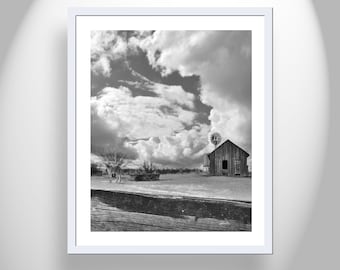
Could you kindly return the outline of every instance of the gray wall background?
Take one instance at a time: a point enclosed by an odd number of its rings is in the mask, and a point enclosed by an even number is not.
[[[21,177],[10,179],[0,178],[0,209],[2,214],[0,220],[0,269],[45,269],[49,265],[56,269],[185,269],[227,269],[260,269],[266,265],[266,261],[272,259],[269,255],[261,256],[211,256],[176,255],[168,256],[137,255],[139,256],[88,255],[70,256],[66,255],[66,114],[65,107],[61,108],[52,105],[66,103],[66,91],[62,90],[53,96],[47,105],[50,109],[52,123],[40,123],[41,132],[57,133],[60,138],[58,147],[51,149],[41,149],[36,145],[30,145],[34,138],[34,132],[29,130],[29,122],[23,124],[24,140],[18,140],[18,134],[12,134],[11,138],[1,136],[1,121],[0,130],[1,147],[7,147],[13,143],[27,143],[17,154],[16,164],[10,167],[3,167],[6,157],[0,154],[0,170],[10,170]],[[315,199],[313,213],[290,263],[287,265],[287,269],[336,269],[339,265],[338,254],[340,239],[339,234],[340,222],[337,197],[340,189],[339,164],[338,160],[340,131],[339,77],[340,63],[338,25],[340,25],[339,12],[340,2],[331,0],[313,0],[319,18],[326,47],[329,70],[331,93],[330,109],[331,113],[327,151],[322,181]],[[1,4],[0,15],[0,72],[4,72],[2,64],[5,60],[7,52],[25,13],[33,0],[13,0]],[[37,179],[25,179],[25,173],[20,170],[24,165],[26,159],[36,159],[36,167],[30,169],[28,175],[33,175],[32,171],[37,174]],[[43,164],[45,154],[53,155],[58,162],[43,171],[46,175],[39,175],[39,164]],[[20,107],[23,100],[19,100],[17,104],[6,104],[22,111],[24,123],[26,114],[32,112]],[[42,180],[49,175],[59,176],[60,182],[46,184]],[[66,51],[66,33],[60,33],[61,46],[65,46],[61,50]],[[6,192],[15,190],[11,201],[6,200]],[[66,59],[61,59],[58,65],[61,69],[66,67]],[[3,89],[0,89],[0,97],[5,105],[6,96],[1,93]],[[39,108],[29,108],[42,114],[45,112]],[[14,128],[17,124],[16,119],[12,119]],[[47,188],[46,193],[41,187]],[[32,97],[27,96],[27,101]],[[0,107],[0,113],[4,112]]]
[[[318,17],[320,21],[321,29],[324,39],[326,49],[329,72],[330,86],[331,90],[330,95],[330,116],[329,137],[323,177],[318,194],[315,201],[315,211],[308,226],[307,226],[297,254],[293,262],[293,269],[337,269],[340,265],[338,257],[338,253],[340,240],[340,216],[338,212],[338,200],[340,188],[339,161],[339,155],[340,145],[339,141],[340,135],[340,94],[339,90],[340,84],[340,78],[339,74],[340,66],[340,55],[339,51],[340,45],[340,40],[339,35],[335,34],[340,23],[339,9],[340,5],[339,1],[325,0],[313,0]]]

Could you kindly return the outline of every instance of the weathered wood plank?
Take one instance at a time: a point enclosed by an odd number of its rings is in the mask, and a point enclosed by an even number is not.
[[[112,207],[115,207],[128,212],[137,212],[156,215],[169,216],[175,218],[179,218],[185,216],[194,216],[197,218],[213,218],[222,220],[226,219],[231,220],[236,220],[244,224],[251,224],[251,203],[229,201],[225,200],[205,200],[202,198],[195,198],[166,196],[152,195],[144,195],[133,193],[119,192],[115,191],[91,190],[91,195],[92,199],[96,198],[102,202]]]
[[[238,221],[232,220],[220,220],[212,218],[198,218],[194,216],[184,216],[180,218],[175,218],[167,216],[154,215],[150,214],[133,212],[128,212],[108,205],[102,202],[97,198],[93,198],[91,202],[91,230],[94,231],[250,231],[251,227],[250,224],[243,224]]]

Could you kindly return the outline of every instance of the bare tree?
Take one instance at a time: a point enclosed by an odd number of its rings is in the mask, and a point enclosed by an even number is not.
[[[122,168],[124,165],[126,157],[127,156],[119,152],[113,147],[107,146],[109,147],[100,148],[96,148],[95,153],[97,155],[101,157],[102,161],[102,162],[106,168],[106,171],[109,177],[111,184],[114,178],[117,183],[121,183],[121,176]]]

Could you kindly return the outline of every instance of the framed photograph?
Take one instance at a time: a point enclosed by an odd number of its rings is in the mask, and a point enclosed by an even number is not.
[[[272,254],[272,8],[74,8],[69,10],[68,51],[68,254],[74,254]]]

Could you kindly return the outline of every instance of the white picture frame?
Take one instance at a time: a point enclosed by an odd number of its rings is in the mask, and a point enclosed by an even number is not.
[[[272,254],[272,248],[272,8],[70,8],[69,12],[68,33],[68,208],[68,254]],[[117,22],[121,19],[120,30],[130,30],[150,24],[141,22],[146,18],[165,18],[163,26],[164,31],[178,27],[170,21],[179,18],[188,18],[186,26],[182,24],[183,30],[189,30],[196,27],[221,30],[251,30],[253,37],[258,39],[258,48],[253,53],[257,55],[252,64],[252,70],[260,73],[252,81],[252,86],[259,88],[259,93],[252,101],[253,124],[252,142],[258,149],[253,158],[253,167],[258,166],[258,176],[254,177],[252,194],[253,200],[252,217],[254,220],[252,232],[196,232],[123,232],[124,236],[118,233],[114,235],[110,232],[91,232],[89,225],[90,203],[89,205],[90,191],[89,181],[83,179],[89,171],[86,167],[86,157],[84,163],[79,163],[83,156],[80,151],[89,152],[90,116],[89,99],[90,79],[84,66],[78,61],[88,61],[90,39],[83,39],[92,29],[101,30],[104,24],[110,27],[110,20]],[[210,20],[206,24],[193,27],[189,20],[200,17],[203,22]],[[258,158],[258,162],[254,162],[254,158]],[[254,122],[259,124],[254,128]],[[223,24],[224,20],[230,24]]]

